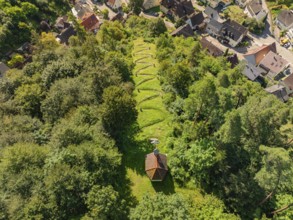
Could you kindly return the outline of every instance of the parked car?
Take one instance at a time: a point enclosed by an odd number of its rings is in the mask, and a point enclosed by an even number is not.
[[[285,43],[283,46],[283,47],[288,48],[292,45],[288,42],[289,43]]]

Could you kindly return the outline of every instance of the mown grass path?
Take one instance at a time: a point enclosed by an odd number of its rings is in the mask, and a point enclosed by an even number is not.
[[[134,48],[132,52],[134,62],[136,63],[133,73],[133,80],[135,84],[135,88],[134,95],[137,102],[138,118],[138,132],[131,135],[132,139],[128,140],[124,147],[123,162],[124,166],[126,167],[127,175],[130,181],[132,194],[139,201],[145,193],[153,194],[157,192],[162,192],[166,194],[170,194],[178,192],[188,195],[194,195],[194,197],[199,197],[199,191],[192,189],[181,188],[174,183],[171,175],[169,173],[163,182],[151,182],[147,176],[144,170],[145,155],[153,151],[154,147],[150,144],[149,139],[152,138],[157,138],[160,142],[157,146],[162,153],[167,153],[166,141],[171,131],[171,115],[165,108],[163,101],[164,92],[162,91],[158,77],[158,68],[159,64],[156,58],[156,46],[153,44],[144,42],[142,38],[141,38],[134,41]]]
[[[158,138],[160,142],[159,147],[162,150],[164,150],[164,145],[166,141],[166,138],[170,129],[168,125],[170,124],[170,115],[165,108],[162,97],[163,97],[163,92],[161,88],[157,73],[158,73],[158,62],[155,57],[156,57],[156,49],[154,44],[146,43],[141,39],[139,39],[134,42],[134,49],[132,53],[134,61],[136,65],[134,71],[133,79],[135,84],[135,90],[134,94],[137,102],[138,116],[138,123],[141,130],[140,137],[143,138]]]
[[[188,188],[182,188],[175,184],[170,173],[167,176],[163,182],[151,182],[144,171],[145,155],[153,151],[155,147],[150,144],[149,138],[157,138],[160,142],[157,146],[162,153],[167,153],[166,141],[171,131],[171,115],[165,108],[163,101],[164,92],[162,91],[158,77],[159,62],[156,59],[156,46],[153,44],[144,42],[142,38],[141,38],[134,41],[134,47],[132,53],[133,59],[136,64],[133,73],[133,79],[135,86],[134,96],[137,102],[138,117],[137,122],[137,128],[132,128],[129,132],[127,140],[124,144],[123,160],[123,164],[126,168],[127,176],[130,182],[131,190],[132,195],[139,201],[146,194],[154,194],[158,192],[162,192],[165,194],[170,194],[179,192],[196,200],[203,199],[198,189],[194,187]]]
[[[170,176],[167,177],[164,182],[158,183],[152,183],[145,174],[144,167],[145,155],[153,151],[154,147],[150,144],[149,139],[152,138],[157,138],[160,142],[157,146],[162,153],[165,153],[166,140],[170,131],[170,123],[171,115],[165,108],[163,101],[163,91],[162,91],[158,77],[158,62],[156,59],[156,48],[154,44],[144,42],[143,39],[138,39],[134,41],[134,48],[132,52],[135,67],[133,73],[133,79],[135,86],[134,96],[137,102],[138,119],[137,120],[139,133],[135,133],[133,140],[129,142],[125,148],[124,158],[124,162],[127,170],[127,174],[131,182],[131,188],[133,194],[139,201],[145,193],[154,193],[158,191],[162,191],[165,193],[174,193],[174,187],[173,182]]]

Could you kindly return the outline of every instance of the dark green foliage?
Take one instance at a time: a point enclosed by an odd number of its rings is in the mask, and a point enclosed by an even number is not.
[[[151,21],[141,17],[131,16],[124,25],[118,22],[105,22],[96,36],[86,34],[81,28],[77,37],[71,39],[69,48],[57,44],[52,33],[44,34],[37,42],[33,61],[21,70],[12,69],[0,81],[0,186],[0,219],[130,219],[239,219],[260,219],[274,214],[281,219],[291,219],[292,189],[292,101],[283,104],[275,97],[264,92],[259,84],[248,81],[242,74],[243,64],[232,69],[223,57],[215,58],[206,54],[202,49],[197,39],[178,37],[172,38],[166,32],[164,21],[160,19]],[[169,180],[177,182],[173,195],[156,194],[145,196],[139,203],[129,195],[130,187],[123,162],[130,159],[127,155],[121,155],[118,150],[125,150],[121,144],[136,138],[134,129],[137,116],[137,104],[133,99],[134,84],[130,81],[134,64],[132,57],[132,39],[143,36],[147,41],[156,43],[160,71],[159,76],[163,91],[158,95],[141,98],[145,100],[161,95],[167,108],[173,116],[168,125],[173,129],[164,149],[168,154]],[[54,16],[51,9],[62,5],[63,1],[0,1],[0,50],[15,45],[15,31],[23,30],[21,36],[27,40],[33,24],[24,25],[23,21],[41,19],[45,10],[49,17]],[[181,194],[178,185],[203,194],[197,196]],[[139,11],[141,2],[131,2],[132,9]],[[164,185],[154,186],[156,191]],[[142,165],[136,169],[144,170]],[[7,39],[11,39],[11,44],[7,43]],[[133,152],[141,151],[135,148]],[[136,163],[143,164],[143,160]]]
[[[145,195],[138,206],[131,212],[130,219],[136,220],[149,219],[159,220],[160,219],[170,219],[175,220],[191,219],[190,210],[190,206],[189,201],[183,198],[180,194],[176,194],[168,196],[160,193],[153,196]]]
[[[258,21],[254,18],[246,18],[244,22],[244,26],[248,27],[249,31],[254,32],[252,33],[258,34],[262,33],[263,29],[264,31],[265,26],[265,22],[263,21]]]
[[[13,69],[0,81],[0,111],[1,115],[0,128],[0,146],[1,150],[0,169],[0,184],[4,186],[0,190],[0,219],[66,219],[77,216],[87,218],[110,219],[125,219],[128,214],[130,205],[134,202],[124,197],[129,190],[127,185],[118,185],[126,178],[121,173],[121,158],[114,141],[106,133],[110,131],[117,134],[136,120],[135,103],[132,98],[132,85],[129,81],[133,65],[131,57],[125,55],[130,47],[119,40],[127,37],[126,32],[119,23],[109,24],[108,30],[113,33],[99,33],[106,39],[113,38],[108,42],[103,42],[103,46],[92,36],[87,36],[82,45],[79,39],[73,47],[67,48],[51,42],[52,38],[48,35],[42,37],[32,63],[28,64],[22,71]],[[101,190],[97,193],[104,195],[96,201],[97,186]],[[103,124],[108,117],[107,129]],[[112,104],[118,104],[118,108],[112,108]],[[34,12],[28,10],[29,16]],[[107,107],[111,109],[108,116]],[[109,193],[113,193],[113,197],[109,197]],[[117,122],[112,125],[112,119]],[[108,198],[108,203],[104,202]]]
[[[41,109],[44,119],[49,122],[52,123],[61,118],[73,108],[75,108],[79,105],[89,104],[94,102],[93,94],[90,89],[81,85],[83,84],[82,79],[65,79],[56,82],[49,90],[45,99],[42,103]]]
[[[123,210],[119,210],[123,207],[119,205],[119,196],[118,192],[115,191],[112,186],[100,187],[102,186],[96,185],[94,186],[93,186],[89,193],[88,192],[86,203],[89,210],[90,210],[86,217],[89,217],[95,219],[99,219],[103,220],[110,219],[120,219],[117,214]]]
[[[139,15],[139,12],[140,14],[142,8],[143,2],[142,0],[130,0],[129,5],[130,9],[132,10],[134,14]]]
[[[268,215],[275,205],[275,198],[285,192],[280,190],[267,197],[266,196],[274,190],[266,188],[270,182],[274,185],[278,176],[278,165],[273,163],[273,159],[269,159],[271,167],[277,168],[268,172],[267,159],[263,166],[261,161],[262,155],[261,145],[272,146],[278,146],[280,151],[286,151],[292,142],[289,134],[291,131],[290,102],[286,104],[282,103],[274,97],[262,91],[261,86],[246,79],[242,74],[243,64],[231,69],[223,57],[215,58],[206,54],[202,51],[198,42],[193,42],[189,39],[177,38],[170,38],[162,34],[157,41],[157,55],[160,62],[160,80],[166,93],[164,101],[168,109],[174,116],[173,133],[169,140],[170,167],[172,175],[177,182],[183,185],[195,184],[200,186],[208,192],[212,192],[222,199],[229,211],[237,212],[243,219],[251,219],[256,217],[261,217],[263,213]],[[287,175],[291,172],[289,166],[280,168],[284,173],[284,178],[288,180],[282,183],[287,185],[291,180]],[[189,79],[183,77],[182,72],[174,67],[183,64],[188,71],[187,75]],[[179,92],[178,85],[187,90],[183,93]],[[274,201],[268,202],[271,197]]]
[[[0,57],[4,56],[5,52],[15,48],[24,42],[29,41],[35,31],[39,31],[39,26],[40,22],[44,19],[49,19],[53,22],[57,16],[61,14],[65,14],[68,9],[69,11],[69,2],[66,0],[54,0],[50,1],[46,0],[32,0],[26,1],[4,0],[0,0]]]
[[[113,86],[111,86],[104,90],[103,97],[103,103],[101,109],[101,115],[103,124],[105,128],[109,133],[112,136],[116,138],[122,133],[125,128],[129,126],[135,121],[137,116],[137,112],[135,108],[135,100],[126,91],[121,88]]]

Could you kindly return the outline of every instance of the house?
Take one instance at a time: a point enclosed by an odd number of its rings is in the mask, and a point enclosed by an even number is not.
[[[275,95],[280,101],[284,102],[288,101],[289,97],[287,93],[286,88],[282,85],[277,84],[279,85],[274,85],[265,89],[265,91],[266,91],[271,94]]]
[[[288,30],[292,28],[293,28],[293,10],[282,10],[278,15],[276,19],[276,23],[278,27],[282,30]]]
[[[185,22],[190,25],[193,30],[196,30],[203,29],[205,25],[204,20],[205,20],[204,16],[202,12],[198,12],[200,13],[195,13],[188,17],[188,20]]]
[[[83,2],[79,2],[74,5],[74,6],[71,10],[73,14],[76,18],[81,19],[88,13],[93,13],[93,11],[89,5],[87,4],[81,3]]]
[[[61,33],[56,36],[56,39],[59,43],[68,45],[69,41],[69,39],[71,36],[75,36],[76,34],[76,32],[73,26],[72,25],[62,31],[61,32]]]
[[[204,11],[204,12],[207,16],[208,17],[208,21],[211,19],[213,19],[220,22],[221,19],[220,18],[218,11],[217,11],[211,7],[209,6],[207,6]]]
[[[248,3],[249,0],[235,0],[235,4],[239,5],[239,7],[244,8],[245,8],[247,3]]]
[[[82,19],[81,25],[84,27],[86,31],[91,31],[96,32],[99,27],[99,21],[96,16],[96,15],[92,13],[90,14],[86,14]]]
[[[246,63],[244,68],[242,74],[246,76],[249,80],[254,81],[259,81],[257,80],[261,77],[262,71],[261,69],[250,63]]]
[[[122,1],[120,0],[108,0],[106,4],[111,8],[114,9],[118,9],[122,7]]]
[[[11,69],[7,66],[7,65],[2,62],[0,62],[0,78],[9,70]]]
[[[144,10],[149,10],[147,9],[153,8],[159,6],[160,6],[160,0],[144,0],[143,5]]]
[[[233,1],[231,0],[199,0],[202,2],[207,5],[211,6],[213,8],[221,7],[221,8],[229,6],[231,4],[232,4]]]
[[[189,16],[195,12],[191,1],[189,0],[182,0],[184,1],[176,0],[162,0],[160,6],[161,11],[166,14],[171,16],[174,17],[175,20],[179,20],[181,18],[185,19],[188,15]]]
[[[58,17],[56,20],[54,27],[60,32],[65,29],[69,27],[71,24],[68,20],[68,16],[60,16],[62,17]]]
[[[175,5],[175,0],[162,0],[160,4],[160,10],[165,14],[172,13],[170,12],[171,10]]]
[[[177,3],[174,8],[173,13],[172,13],[176,21],[177,20],[181,18],[183,18],[194,13],[195,11],[193,7],[192,2],[189,0],[185,0],[181,2],[177,2]]]
[[[20,46],[16,51],[17,52],[21,54],[31,54],[33,53],[33,49],[34,49],[32,44],[28,42],[26,42]]]
[[[221,30],[223,26],[223,24],[212,18],[211,18],[207,25],[206,30],[207,33],[212,36],[218,38],[220,35]]]
[[[179,36],[190,37],[194,36],[194,33],[192,29],[189,24],[186,24],[178,28],[170,34],[172,35],[170,36],[176,37],[174,36]]]
[[[159,153],[160,152],[156,149],[151,153],[146,155],[145,162],[145,169],[146,173],[152,182],[153,181],[163,181],[168,171],[167,162],[167,156],[163,154]]]
[[[290,75],[286,77],[282,80],[282,84],[286,87],[287,91],[287,92],[289,95],[293,95],[293,73],[290,74]]]
[[[110,19],[110,21],[121,21],[121,22],[125,21],[125,20],[122,13],[120,12],[117,13],[117,14]]]
[[[246,6],[244,13],[248,15],[249,17],[254,18],[258,21],[263,21],[265,18],[267,14],[267,12],[263,9],[261,0],[251,0]]]
[[[271,51],[260,61],[259,66],[267,72],[267,75],[272,79],[277,80],[282,76],[279,74],[283,73],[283,71],[289,67],[289,62],[279,55]]]
[[[204,37],[198,42],[200,42],[202,49],[206,50],[208,54],[209,54],[215,57],[222,56],[224,53],[221,49],[216,46],[211,42],[207,40],[208,39]]]
[[[260,65],[259,64],[264,57],[271,51],[275,53],[277,52],[276,46],[275,42],[273,43],[268,45],[264,45],[261,47],[250,51],[245,54],[244,53],[244,57],[247,61],[247,62],[252,64],[256,66],[256,65]]]
[[[222,42],[226,42],[232,47],[236,47],[243,39],[247,34],[248,32],[247,28],[243,26],[235,21],[228,19],[223,24],[221,31]]]

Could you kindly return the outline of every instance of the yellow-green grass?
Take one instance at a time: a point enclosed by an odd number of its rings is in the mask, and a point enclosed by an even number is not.
[[[228,13],[228,15],[230,18],[230,19],[234,20],[239,23],[242,24],[247,16],[244,12],[239,6],[235,5],[232,5],[228,7],[224,12],[224,13]]]
[[[163,182],[158,182],[152,183],[147,176],[144,170],[145,155],[151,152],[155,148],[149,142],[149,138],[158,138],[160,142],[157,146],[160,151],[168,154],[166,146],[167,138],[171,131],[171,115],[166,109],[163,103],[163,97],[164,93],[161,88],[160,83],[157,77],[159,64],[155,58],[156,52],[155,44],[145,43],[142,38],[134,41],[133,60],[137,61],[133,73],[133,79],[135,86],[134,96],[137,102],[138,117],[137,122],[139,128],[137,133],[135,133],[133,138],[126,143],[123,160],[123,164],[126,166],[127,176],[131,183],[131,188],[133,196],[139,201],[146,193],[153,194],[160,192],[167,194],[171,194],[177,192],[197,198],[201,198],[199,191],[195,189],[189,189],[181,188],[174,183],[171,174],[168,174],[166,178]],[[147,57],[144,55],[152,55],[152,57]],[[151,64],[153,64],[147,68],[143,68]],[[139,59],[143,57],[145,59]]]

